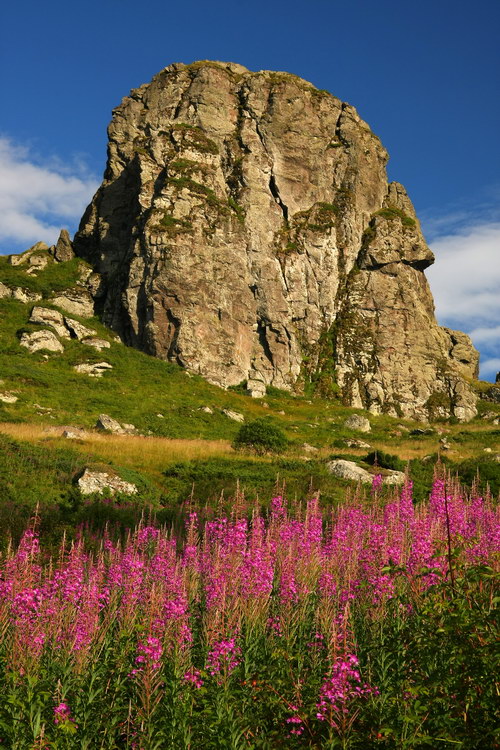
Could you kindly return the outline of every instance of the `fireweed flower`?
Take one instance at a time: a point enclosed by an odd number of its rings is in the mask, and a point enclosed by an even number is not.
[[[359,661],[354,654],[347,654],[338,657],[333,664],[329,677],[322,684],[317,705],[317,718],[323,721],[329,721],[333,726],[337,726],[339,722],[349,714],[353,701],[371,694],[378,695],[378,689],[362,682],[358,668]]]
[[[144,643],[139,643],[137,649],[138,654],[135,659],[135,663],[139,665],[139,669],[146,668],[148,667],[154,670],[160,669],[161,663],[161,659],[163,652],[163,648],[160,641],[157,637],[149,636]]]
[[[71,715],[71,711],[69,706],[65,702],[61,702],[53,709],[54,713],[54,723],[57,725],[61,724],[70,723],[76,726],[74,721]]]
[[[226,640],[222,640],[215,643],[208,655],[207,660],[207,668],[212,676],[218,674],[222,671],[226,670],[227,674],[231,673],[240,663],[241,650],[236,644],[236,640],[234,637]]]
[[[201,678],[201,674],[199,670],[191,670],[193,671],[188,671],[184,674],[183,679],[188,683],[192,684],[195,688],[200,689],[203,685],[203,679]]]

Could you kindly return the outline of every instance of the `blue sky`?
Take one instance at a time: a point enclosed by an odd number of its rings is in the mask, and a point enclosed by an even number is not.
[[[489,379],[500,369],[500,101],[500,56],[498,38],[500,7],[498,0],[454,1],[361,0],[257,1],[245,4],[222,0],[181,2],[114,0],[93,0],[72,4],[58,0],[39,2],[20,0],[16,3],[3,3],[0,12],[0,252],[18,252],[39,239],[52,242],[60,226],[75,230],[84,208],[101,178],[105,163],[106,129],[113,108],[130,89],[150,80],[153,75],[171,62],[213,59],[238,61],[253,70],[270,69],[293,72],[354,105],[390,152],[389,177],[406,185],[438,262],[428,272],[440,322],[470,332],[482,355],[482,375]]]

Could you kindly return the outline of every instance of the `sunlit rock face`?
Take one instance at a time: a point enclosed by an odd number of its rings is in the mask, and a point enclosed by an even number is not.
[[[475,415],[475,399],[467,380],[476,376],[478,356],[466,335],[438,327],[424,270],[433,260],[404,187],[386,180],[387,152],[353,107],[293,75],[268,71],[252,72],[234,63],[172,64],[123,100],[114,111],[109,130],[108,160],[103,182],[87,210],[74,241],[75,253],[91,261],[103,279],[95,300],[105,322],[118,332],[124,341],[158,357],[171,360],[223,387],[248,381],[299,391],[311,378],[323,395],[340,390],[346,404],[420,419],[453,415],[464,421]]]

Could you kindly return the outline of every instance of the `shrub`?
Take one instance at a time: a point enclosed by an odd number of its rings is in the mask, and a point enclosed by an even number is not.
[[[260,418],[243,425],[238,432],[233,443],[233,447],[237,449],[247,448],[253,450],[258,454],[271,453],[278,453],[283,451],[287,448],[288,441],[282,429],[275,425],[267,419]]]

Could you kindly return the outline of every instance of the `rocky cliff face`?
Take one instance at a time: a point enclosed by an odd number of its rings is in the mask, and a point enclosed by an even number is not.
[[[104,180],[82,220],[74,245],[76,253],[91,261],[104,280],[96,298],[104,320],[127,342],[159,357],[173,360],[222,387],[246,381],[255,393],[262,392],[264,383],[291,390],[312,379],[324,394],[340,388],[346,403],[373,411],[417,417],[454,415],[463,421],[475,415],[474,397],[467,381],[476,376],[478,356],[466,335],[436,326],[433,302],[423,271],[433,260],[403,186],[386,182],[387,151],[350,105],[290,74],[265,71],[254,73],[235,63],[173,64],[121,101],[109,127],[108,160]]]

